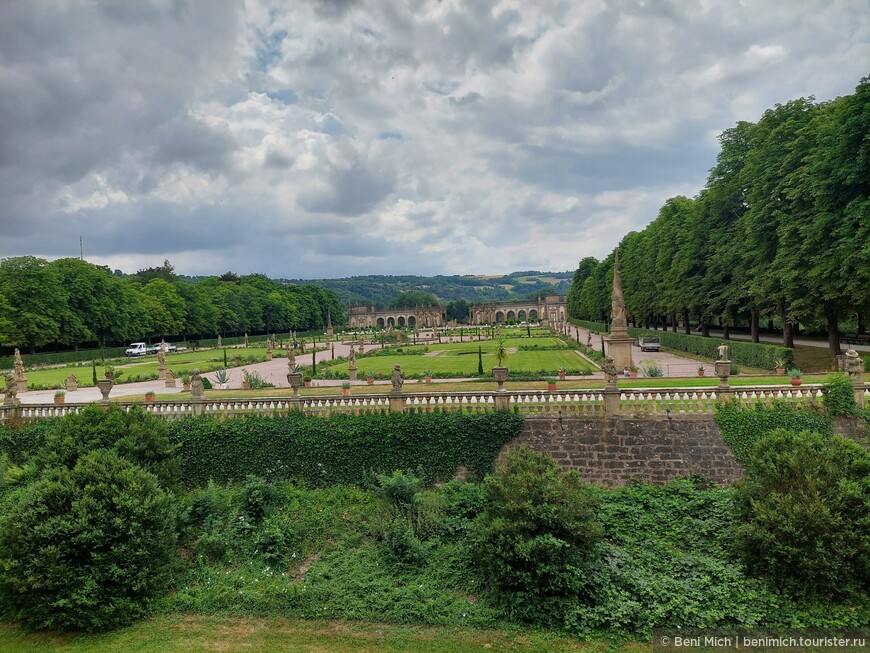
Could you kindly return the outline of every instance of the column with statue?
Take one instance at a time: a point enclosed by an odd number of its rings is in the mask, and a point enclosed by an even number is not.
[[[614,259],[612,294],[611,325],[610,335],[604,339],[608,346],[608,353],[611,358],[616,369],[634,368],[632,353],[632,347],[635,341],[628,333],[628,327],[625,304],[620,275],[618,251]]]

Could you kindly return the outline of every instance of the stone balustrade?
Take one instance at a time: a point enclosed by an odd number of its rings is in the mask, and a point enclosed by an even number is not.
[[[817,405],[821,399],[821,384],[806,384],[801,386],[752,386],[721,388],[678,388],[559,390],[552,392],[542,390],[497,392],[493,391],[384,394],[243,398],[162,401],[153,403],[112,402],[127,409],[134,405],[163,419],[177,419],[198,415],[209,415],[227,418],[244,415],[281,416],[296,411],[319,416],[406,411],[421,412],[458,411],[476,414],[488,413],[500,410],[513,410],[529,418],[562,416],[567,417],[652,416],[704,415],[713,413],[718,400],[735,400],[742,408],[762,403],[769,406],[775,401],[795,402],[805,406]],[[20,404],[16,406],[0,404],[0,422],[54,418],[81,411],[83,404]],[[864,405],[870,405],[870,382],[863,385]]]

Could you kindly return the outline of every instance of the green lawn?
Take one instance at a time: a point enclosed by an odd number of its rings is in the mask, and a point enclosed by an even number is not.
[[[157,617],[118,631],[98,635],[25,633],[10,626],[0,626],[0,649],[5,653],[32,653],[45,651],[59,653],[209,653],[217,651],[228,653],[256,651],[271,653],[321,652],[340,653],[404,652],[459,653],[484,650],[501,651],[556,652],[585,651],[589,653],[650,653],[651,645],[639,643],[612,645],[603,640],[584,642],[545,631],[518,629],[486,629],[375,624],[366,622],[321,621],[293,619],[179,615]]]
[[[90,364],[45,369],[26,372],[28,386],[61,387],[65,379],[71,374],[75,374],[80,386],[92,386],[92,369]],[[178,374],[211,364],[223,364],[223,350],[209,350],[172,353],[166,355],[166,366]],[[116,359],[113,363],[116,370],[123,372],[121,383],[137,376],[145,378],[151,377],[156,378],[159,363],[154,355],[142,358]],[[234,357],[243,356],[247,358],[254,357],[265,360],[265,347],[252,347],[247,349],[227,349],[228,362],[232,368]],[[103,378],[105,367],[97,364],[97,378]]]

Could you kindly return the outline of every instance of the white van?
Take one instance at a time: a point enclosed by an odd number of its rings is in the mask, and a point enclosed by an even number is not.
[[[148,354],[146,343],[142,342],[138,342],[134,343],[131,343],[130,347],[127,348],[124,355],[128,357],[141,356]]]

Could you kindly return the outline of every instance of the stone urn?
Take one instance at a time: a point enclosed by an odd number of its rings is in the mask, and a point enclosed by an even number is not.
[[[107,403],[109,399],[109,394],[115,382],[111,379],[98,379],[97,384],[102,395],[102,402]]]
[[[293,391],[293,396],[298,396],[300,388],[302,384],[302,373],[288,373],[287,376],[288,381]]]
[[[720,387],[728,387],[728,377],[730,376],[732,364],[730,360],[726,361],[721,361],[721,360],[714,363],[716,375],[720,378]]]
[[[507,380],[509,371],[507,367],[492,367],[492,373],[494,378],[498,385],[497,392],[505,392],[504,384]]]

